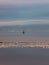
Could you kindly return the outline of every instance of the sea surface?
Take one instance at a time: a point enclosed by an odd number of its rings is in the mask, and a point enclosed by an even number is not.
[[[22,31],[23,33],[23,29],[25,33],[24,36],[38,36],[43,37],[41,36],[45,37],[49,36],[49,4],[32,4],[30,5],[16,6],[11,6],[13,5],[9,6],[11,5],[7,6],[9,5],[5,6],[7,5],[2,6],[4,5],[0,6],[0,36],[22,36],[23,35]]]
[[[4,20],[2,21],[7,20],[22,20],[35,19],[33,20],[38,19],[49,19],[49,4],[32,4],[30,5],[17,6],[13,6],[7,5],[8,6],[4,5],[0,5],[0,20]]]
[[[47,24],[43,25],[42,24],[40,25],[23,25],[11,26],[6,26],[0,27],[0,36],[25,36],[38,37],[49,37],[49,25],[48,24],[46,25]],[[24,30],[24,35],[23,33]]]

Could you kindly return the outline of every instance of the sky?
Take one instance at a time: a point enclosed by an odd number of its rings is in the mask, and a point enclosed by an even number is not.
[[[49,3],[49,0],[0,0],[0,4],[8,4],[19,5],[26,4],[37,3]]]

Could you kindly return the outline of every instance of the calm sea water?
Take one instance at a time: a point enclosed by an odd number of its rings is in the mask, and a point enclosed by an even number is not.
[[[49,4],[31,4],[33,5],[29,5],[19,6],[0,6],[0,20],[21,20],[24,19],[22,20],[28,19],[26,20],[31,19],[49,19]]]
[[[42,48],[37,49],[33,48],[1,48],[0,51],[0,64],[3,65],[49,65],[49,49],[40,49]]]
[[[0,27],[0,36],[37,36],[41,37],[44,36],[42,37],[47,37],[48,36],[49,38],[49,25],[23,25],[19,26],[8,26]],[[24,29],[25,34],[23,35],[22,31],[23,32]]]
[[[27,19],[29,24],[30,23],[32,23],[28,20],[37,20],[35,23],[35,26],[34,24],[32,25],[28,24],[30,25],[24,25],[26,26],[23,25],[19,26],[21,25],[17,26],[7,26],[8,25],[9,25],[8,23],[6,26],[3,26],[1,28],[1,23],[0,25],[0,36],[7,36],[5,35],[10,36],[22,36],[23,35],[22,32],[24,29],[25,33],[24,35],[27,36],[46,36],[44,37],[49,36],[49,23],[48,21],[48,26],[46,23],[44,26],[42,21],[37,21],[39,20],[46,20],[46,21],[43,22],[45,23],[46,22],[47,24],[47,20],[49,21],[49,13],[48,15],[49,11],[49,4],[41,4],[43,5],[39,4],[34,4],[32,5],[17,6],[0,6],[0,22],[4,22],[2,24],[4,25],[5,23],[4,24],[5,20],[7,22],[12,22],[16,21],[18,24],[17,20],[21,21],[22,19],[24,23],[24,19],[26,21]],[[36,25],[36,22],[39,22],[43,24],[41,25],[42,24],[38,25],[40,24]],[[34,21],[31,22],[34,23]],[[10,24],[12,25],[12,23]],[[19,21],[19,23],[20,23],[20,22]],[[25,23],[26,23],[27,22],[25,22]],[[22,24],[22,23],[21,22],[21,24]]]

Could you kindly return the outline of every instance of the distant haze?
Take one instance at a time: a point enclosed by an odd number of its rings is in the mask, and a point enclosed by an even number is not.
[[[49,3],[49,0],[0,0],[0,4],[6,4],[4,5],[8,4],[19,5],[26,4],[37,3]]]

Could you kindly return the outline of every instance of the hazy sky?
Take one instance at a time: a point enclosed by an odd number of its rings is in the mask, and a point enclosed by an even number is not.
[[[12,4],[19,5],[22,4],[20,5],[25,4],[37,3],[49,3],[49,0],[0,0],[0,4]]]

